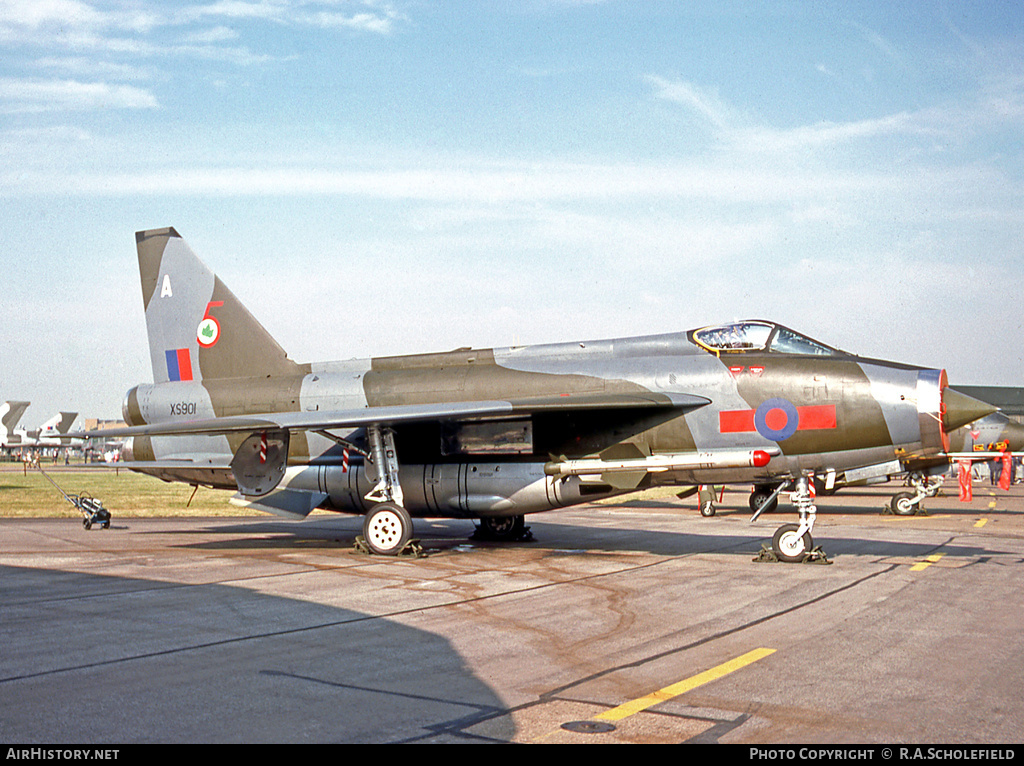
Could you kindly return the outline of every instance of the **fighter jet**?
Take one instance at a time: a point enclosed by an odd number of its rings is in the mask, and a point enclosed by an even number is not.
[[[790,487],[800,522],[779,527],[771,545],[781,560],[800,561],[812,550],[815,507],[808,487],[814,477],[853,471],[884,473],[890,463],[944,453],[950,431],[994,411],[993,407],[948,389],[945,371],[856,357],[770,321],[749,320],[654,336],[307,363],[294,361],[171,227],[135,234],[154,381],[129,389],[122,408],[127,428],[103,434],[128,437],[123,456],[128,467],[168,480],[237,490],[234,503],[301,519],[317,508],[364,514],[363,535],[371,553],[398,554],[413,534],[412,516],[474,518],[482,532],[500,540],[522,536],[525,515],[622,494],[652,486],[738,483]]]

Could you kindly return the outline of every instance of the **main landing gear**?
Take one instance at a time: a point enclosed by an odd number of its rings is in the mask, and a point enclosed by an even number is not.
[[[413,529],[411,516],[403,506],[404,498],[398,476],[398,464],[393,432],[378,425],[371,425],[367,430],[372,454],[372,461],[377,474],[377,485],[364,497],[377,503],[366,513],[363,526],[363,541],[369,552],[381,555],[398,555],[410,545]]]
[[[700,514],[704,517],[713,517],[716,512],[716,494],[713,486],[705,485],[700,485],[698,492]]]
[[[779,485],[756,485],[751,493],[749,500],[749,505],[751,510],[759,515],[762,512],[774,512],[778,506]]]
[[[485,540],[507,542],[532,539],[529,529],[525,524],[524,515],[515,516],[491,517],[481,517],[473,537]]]
[[[372,507],[365,517],[363,527],[363,539],[368,549],[373,553],[384,555],[397,555],[409,544],[412,533],[412,518],[403,506],[390,502],[381,502]]]

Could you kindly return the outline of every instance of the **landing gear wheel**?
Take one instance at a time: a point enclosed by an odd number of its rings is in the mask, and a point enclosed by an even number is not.
[[[775,533],[772,542],[772,550],[780,561],[792,563],[800,562],[812,549],[813,542],[810,533],[806,532],[802,535],[798,535],[799,525],[795,524],[782,525]]]
[[[487,540],[506,541],[517,540],[523,535],[525,528],[524,516],[518,515],[516,516],[492,517],[480,517],[479,522],[479,528],[482,534]]]
[[[756,489],[751,494],[749,500],[750,510],[756,513],[762,510],[766,512],[774,512],[778,506],[778,499],[777,495],[768,507],[764,507],[774,493],[774,489],[770,490]]]
[[[716,509],[713,501],[705,501],[700,504],[700,512],[703,517],[712,517],[716,514]]]
[[[386,502],[374,506],[365,516],[363,528],[363,535],[366,545],[372,553],[383,555],[398,555],[410,540],[412,533],[412,521],[408,512],[401,506],[394,503]]]
[[[908,516],[915,515],[918,510],[918,503],[914,500],[916,496],[914,493],[906,492],[902,492],[895,495],[890,502],[890,509],[895,515]]]

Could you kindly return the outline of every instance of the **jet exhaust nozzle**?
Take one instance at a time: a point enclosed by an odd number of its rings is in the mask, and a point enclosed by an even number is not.
[[[127,426],[131,427],[145,425],[146,421],[142,415],[138,397],[138,392],[139,386],[135,386],[129,390],[126,394],[122,404],[122,417]]]

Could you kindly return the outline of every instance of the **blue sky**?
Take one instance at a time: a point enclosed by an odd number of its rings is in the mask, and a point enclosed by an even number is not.
[[[952,383],[1024,386],[1022,271],[1024,264],[1024,13],[1006,2],[675,2],[527,0],[518,3],[417,0],[222,0],[211,2],[0,0],[0,281],[5,319],[0,338],[0,398],[33,400],[24,424],[37,425],[59,408],[114,418],[127,387],[150,379],[133,232],[172,224],[298,361],[669,332],[744,317],[769,317],[852,352],[948,369]]]

